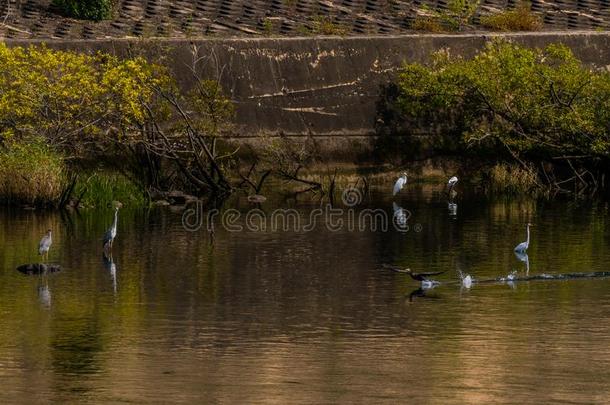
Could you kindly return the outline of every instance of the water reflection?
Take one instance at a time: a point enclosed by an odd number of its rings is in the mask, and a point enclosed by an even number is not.
[[[48,280],[48,276],[44,275],[39,277],[37,289],[39,301],[43,308],[49,309],[51,306],[51,292],[49,288]]]
[[[457,215],[458,204],[452,202],[448,202],[447,206],[448,208],[449,216],[452,217],[456,217]]]
[[[514,251],[514,253],[517,259],[522,262],[525,263],[526,272],[526,275],[529,275],[530,267],[528,254],[526,252],[522,252]]]
[[[396,225],[397,225],[402,228],[405,228],[407,224],[408,217],[407,213],[404,209],[394,202],[392,202],[393,210],[393,217]]]
[[[203,398],[225,403],[328,403],[385,402],[490,403],[495,402],[534,403],[570,402],[591,403],[610,396],[610,388],[605,377],[610,358],[610,279],[520,282],[515,291],[500,282],[476,284],[482,280],[500,277],[515,269],[514,243],[523,238],[523,224],[531,219],[538,227],[528,254],[535,265],[531,272],[552,274],[607,270],[610,254],[609,219],[605,205],[524,200],[489,200],[460,191],[460,212],[455,221],[448,218],[444,190],[414,183],[400,192],[400,207],[387,196],[387,187],[362,204],[410,215],[408,233],[391,228],[386,232],[330,231],[324,225],[307,232],[277,230],[230,232],[217,222],[212,250],[208,231],[188,232],[182,227],[181,212],[159,209],[121,212],[120,236],[111,256],[103,257],[99,237],[107,227],[107,211],[83,211],[70,217],[69,226],[50,212],[0,212],[0,353],[1,403],[76,402],[197,403]],[[58,235],[52,253],[63,270],[46,283],[20,274],[15,267],[31,261],[33,248],[48,226]],[[425,290],[407,275],[380,269],[383,262],[411,268],[415,273],[448,271],[435,277],[441,285]],[[267,210],[290,206],[306,219],[316,203],[269,198],[263,206]],[[458,266],[472,276],[472,288],[462,290],[463,280],[454,274]],[[229,202],[227,208],[250,209],[244,199]]]
[[[117,293],[116,265],[113,260],[111,251],[107,253],[106,248],[103,253],[103,259],[104,267],[106,271],[110,276],[113,288],[114,295]]]

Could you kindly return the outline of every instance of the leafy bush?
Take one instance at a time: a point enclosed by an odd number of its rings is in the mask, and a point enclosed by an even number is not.
[[[43,139],[35,138],[26,143],[9,141],[0,150],[0,198],[4,203],[19,204],[46,205],[55,203],[62,193],[65,181],[65,168],[63,158],[46,145]]]
[[[566,46],[553,44],[543,49],[530,49],[505,41],[492,41],[471,60],[452,57],[445,51],[437,53],[431,65],[405,64],[399,76],[400,94],[398,104],[407,119],[419,122],[437,122],[445,124],[445,130],[458,137],[455,141],[497,158],[505,156],[515,160],[525,169],[525,160],[563,162],[572,169],[573,179],[583,180],[584,172],[573,167],[575,163],[590,170],[594,162],[607,162],[610,154],[610,72],[592,69],[583,65]]]
[[[168,81],[164,70],[140,58],[120,59],[112,55],[99,53],[91,55],[67,51],[52,50],[46,47],[10,48],[0,43],[0,143],[8,132],[17,139],[28,139],[34,136],[42,136],[49,144],[69,150],[69,155],[78,155],[88,149],[93,142],[99,141],[109,135],[113,136],[138,129],[146,119],[142,102],[152,98],[151,85]]]
[[[541,29],[543,25],[542,20],[536,15],[532,13],[527,3],[521,3],[519,6],[512,10],[507,10],[486,16],[482,16],[480,19],[480,24],[484,27],[500,31],[537,31]]]
[[[504,41],[494,41],[487,44],[484,50],[470,60],[452,57],[445,51],[436,54],[432,65],[406,64],[399,75],[400,96],[399,103],[406,116],[419,119],[435,118],[450,123],[468,145],[473,146],[478,144],[510,151],[517,154],[526,153],[550,158],[565,155],[587,155],[607,158],[610,151],[610,72],[596,71],[584,66],[566,46],[550,45],[543,50],[526,48]]]
[[[52,4],[56,6],[63,14],[73,18],[97,21],[111,18],[112,14],[113,2],[112,0],[53,0]]]
[[[223,171],[232,154],[216,144],[218,136],[228,128],[234,112],[233,103],[222,94],[222,90],[217,81],[205,79],[204,72],[194,72],[194,89],[186,94],[180,91],[166,69],[139,57],[124,59],[105,53],[89,54],[52,50],[46,47],[12,48],[0,43],[0,147],[9,143],[26,144],[33,138],[44,140],[49,149],[61,154],[70,165],[85,160],[100,161],[107,157],[111,167],[127,172],[143,188],[170,188],[175,185],[188,187],[198,192],[209,190],[224,194],[232,189]]]

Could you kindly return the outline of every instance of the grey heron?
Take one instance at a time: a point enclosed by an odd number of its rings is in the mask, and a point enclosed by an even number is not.
[[[395,183],[393,189],[393,196],[394,196],[406,185],[407,181],[407,173],[405,172],[404,171]]]
[[[514,248],[514,251],[520,253],[525,253],[527,250],[529,246],[530,240],[530,228],[531,224],[527,222],[527,226],[526,230],[527,234],[527,237],[526,241],[519,244]]]
[[[39,247],[38,251],[39,255],[43,257],[46,255],[47,259],[48,259],[48,253],[52,244],[52,230],[48,229],[46,233],[42,238],[39,243]]]
[[[115,211],[114,218],[113,222],[111,226],[106,232],[103,239],[103,245],[104,249],[112,249],[113,242],[117,235],[117,230],[118,214],[119,208],[115,206]]]

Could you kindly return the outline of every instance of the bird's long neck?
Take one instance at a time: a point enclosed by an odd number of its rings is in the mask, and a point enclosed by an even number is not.
[[[115,214],[112,226],[112,228],[116,230],[118,221],[118,211],[119,210],[115,211]]]
[[[529,245],[530,239],[530,227],[528,223],[527,228],[527,238],[526,242],[528,246]]]

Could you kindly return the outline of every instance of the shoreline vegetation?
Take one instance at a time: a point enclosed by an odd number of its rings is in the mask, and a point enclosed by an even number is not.
[[[193,47],[193,88],[186,92],[180,89],[167,66],[138,57],[121,58],[104,52],[92,54],[55,50],[43,46],[10,47],[0,43],[0,202],[12,205],[67,207],[105,206],[116,200],[135,206],[168,199],[170,194],[218,201],[238,191],[253,197],[261,194],[267,180],[279,180],[295,193],[333,200],[342,187],[368,188],[371,176],[365,169],[345,175],[332,163],[322,159],[313,139],[297,141],[284,137],[260,137],[259,147],[245,154],[224,138],[232,132],[235,107],[214,77],[205,77],[201,65],[210,62]],[[394,130],[380,129],[376,149],[366,160],[387,170],[388,156],[401,155],[390,171],[399,171],[418,158],[412,130],[440,123],[430,135],[433,152],[438,156],[461,156],[464,172],[473,160],[479,163],[470,175],[486,190],[497,193],[567,194],[592,195],[606,191],[605,175],[610,147],[610,72],[586,68],[564,45],[551,45],[542,50],[525,48],[503,40],[494,40],[469,61],[441,50],[430,65],[405,63],[399,73],[392,98],[384,101],[393,114],[385,123]]]

